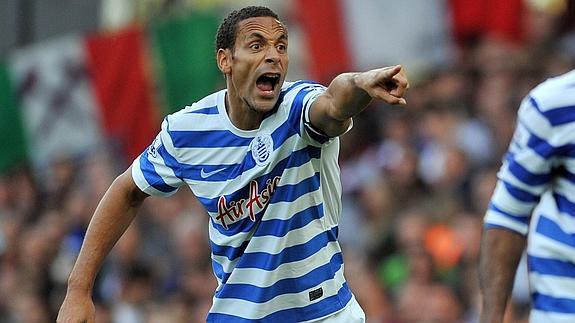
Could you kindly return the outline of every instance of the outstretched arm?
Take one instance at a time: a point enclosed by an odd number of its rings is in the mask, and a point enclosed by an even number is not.
[[[481,245],[481,252],[479,270],[480,287],[482,295],[482,306],[480,323],[499,323],[503,322],[507,301],[510,296],[517,267],[526,243],[526,237],[518,233],[506,229],[494,228],[487,228],[483,233]]]
[[[137,187],[131,177],[131,167],[114,181],[100,202],[89,225],[83,245],[68,281],[67,294],[59,312],[57,323],[95,322],[95,312],[92,300],[92,291],[95,278],[106,256],[120,237],[131,223],[144,199],[148,196]]]
[[[348,128],[351,122],[351,118],[362,111],[369,104],[372,99],[379,99],[391,104],[398,104],[405,105],[406,101],[403,97],[409,86],[404,70],[401,66],[396,66],[376,69],[361,73],[346,73],[338,75],[331,83],[325,92],[314,101],[310,113],[310,120],[313,125],[330,137],[334,137],[344,133]]]

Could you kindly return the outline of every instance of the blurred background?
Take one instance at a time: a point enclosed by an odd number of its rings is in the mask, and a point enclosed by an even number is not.
[[[370,323],[453,322],[477,323],[479,305],[477,266],[482,218],[495,183],[500,162],[513,133],[517,108],[529,89],[545,79],[573,69],[575,61],[575,2],[567,0],[269,0],[0,0],[0,322],[53,322],[66,290],[66,281],[95,207],[109,185],[151,141],[159,129],[161,118],[224,86],[223,78],[215,66],[214,36],[219,22],[230,10],[252,4],[264,4],[275,10],[289,27],[290,80],[313,79],[326,84],[338,73],[398,64],[405,65],[412,84],[406,108],[392,107],[376,102],[355,120],[354,129],[342,138],[341,165],[344,210],[339,235],[346,260],[346,276]],[[135,221],[106,260],[94,289],[99,322],[203,322],[210,305],[216,282],[211,270],[206,214],[187,188],[168,199],[149,198]],[[522,266],[517,276],[507,322],[527,322],[529,292]]]

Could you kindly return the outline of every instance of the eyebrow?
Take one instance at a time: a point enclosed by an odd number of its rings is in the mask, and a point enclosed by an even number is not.
[[[266,38],[262,34],[257,32],[254,32],[247,36],[247,39],[256,38],[260,40],[264,40],[265,42]],[[283,34],[278,38],[278,40],[283,41],[287,41],[288,39],[287,35],[285,33],[281,33]]]

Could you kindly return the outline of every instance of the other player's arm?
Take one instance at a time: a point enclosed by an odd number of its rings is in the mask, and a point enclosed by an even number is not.
[[[343,73],[334,78],[325,92],[316,99],[310,110],[310,120],[313,125],[330,137],[334,137],[344,133],[349,127],[352,117],[361,112],[374,98],[382,100],[390,104],[398,104],[405,105],[406,101],[403,97],[409,86],[404,70],[401,66],[395,66],[376,69],[360,73]]]
[[[120,237],[131,223],[142,203],[148,195],[142,192],[133,181],[130,167],[114,181],[100,202],[89,224],[84,242],[68,281],[67,294],[59,312],[57,323],[95,322],[95,311],[92,299],[92,292],[95,278],[106,256]]]
[[[484,220],[485,226],[482,236],[479,270],[480,286],[482,297],[481,323],[502,322],[507,304],[512,288],[515,274],[520,258],[525,247],[532,213],[542,195],[549,187],[553,181],[552,171],[557,151],[546,149],[551,145],[547,144],[556,133],[552,131],[540,132],[536,135],[533,131],[542,127],[542,116],[533,99],[527,97],[522,103],[518,113],[518,120],[515,132],[502,166],[498,174],[498,182],[489,204]]]
[[[479,269],[480,287],[482,294],[482,307],[480,323],[499,323],[503,322],[506,306],[512,290],[515,275],[518,264],[526,244],[526,237],[516,232],[506,229],[492,227],[484,229],[481,245],[481,251]]]

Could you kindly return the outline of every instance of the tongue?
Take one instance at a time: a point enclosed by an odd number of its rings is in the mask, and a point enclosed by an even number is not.
[[[257,88],[263,91],[272,91],[273,89],[273,85],[271,82],[263,81],[259,81],[261,82],[257,82]]]

